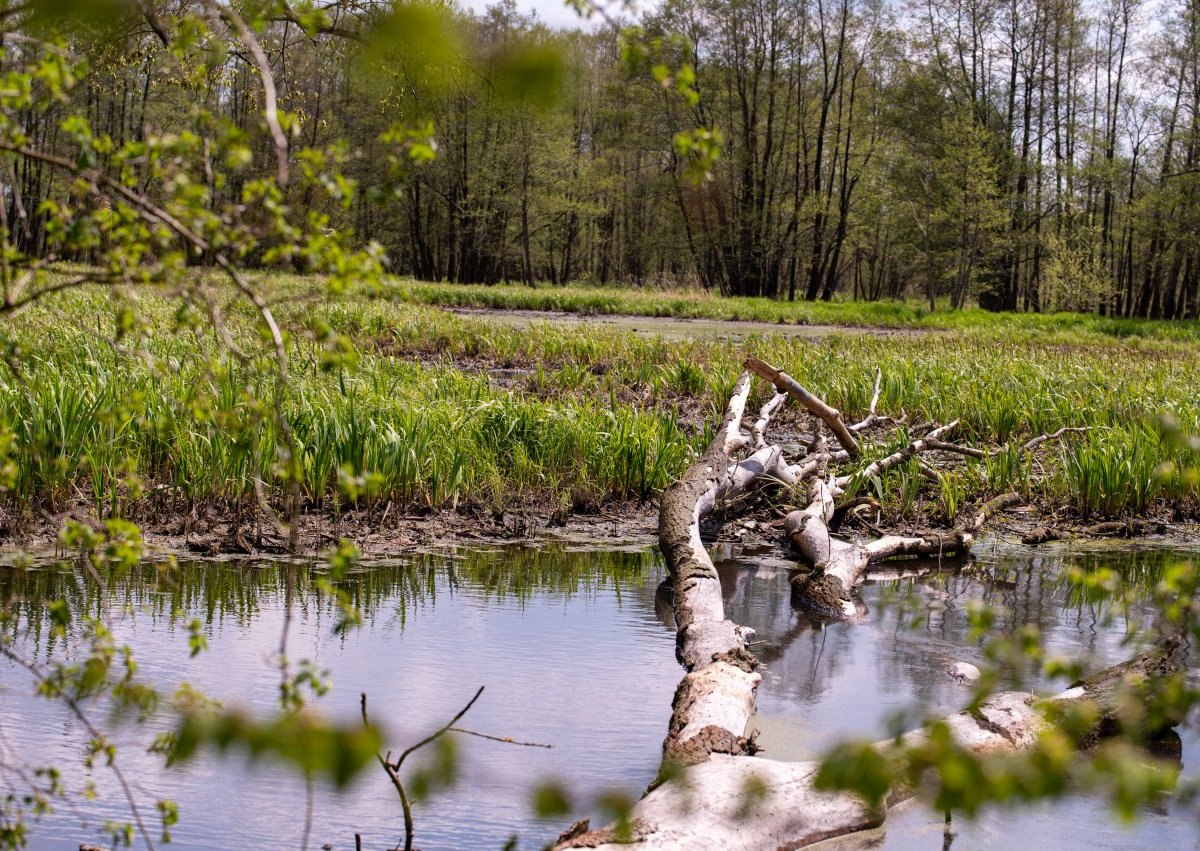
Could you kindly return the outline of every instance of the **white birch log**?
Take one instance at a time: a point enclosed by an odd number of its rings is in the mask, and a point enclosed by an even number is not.
[[[674,587],[673,604],[679,658],[689,672],[677,689],[669,731],[664,746],[664,759],[688,765],[705,759],[712,753],[753,753],[754,743],[744,738],[745,727],[754,710],[754,692],[762,677],[753,671],[757,663],[746,647],[753,632],[725,618],[719,577],[700,536],[700,522],[723,501],[741,495],[766,478],[795,483],[797,472],[785,462],[781,448],[767,444],[763,435],[772,416],[787,398],[779,393],[763,407],[749,437],[740,428],[752,380],[747,371],[736,384],[717,436],[707,450],[662,496],[659,521],[660,543]],[[732,453],[753,444],[757,450],[738,463],[732,463]]]
[[[747,756],[714,755],[685,769],[681,775],[653,789],[634,807],[629,817],[630,833],[622,838],[615,826],[564,837],[555,848],[594,848],[616,851],[630,841],[646,851],[690,851],[701,848],[741,851],[764,849],[801,849],[826,840],[872,830],[885,822],[886,810],[870,808],[854,793],[819,791],[815,786],[819,762],[784,763]],[[963,711],[944,719],[955,741],[976,755],[1015,753],[1030,749],[1049,722],[1032,694],[1012,692],[994,695],[973,712]],[[1097,708],[1096,729],[1116,718],[1123,688],[1151,676],[1160,676],[1176,670],[1178,642],[1166,642],[1139,657],[1107,670],[1047,701],[1053,703],[1091,701]],[[896,788],[887,796],[886,807],[896,806],[916,794],[912,788]],[[919,744],[926,732],[920,729],[901,736],[900,746]],[[890,738],[874,745],[885,753],[898,745]]]

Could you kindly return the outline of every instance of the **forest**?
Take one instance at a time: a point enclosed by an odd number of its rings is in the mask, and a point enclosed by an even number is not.
[[[553,29],[510,0],[481,11],[425,0],[0,0],[0,848],[368,849],[773,848],[1162,848],[1200,845],[1200,598],[1200,301],[1194,216],[1200,124],[1200,8],[1183,3],[955,0],[672,0],[640,9],[576,0],[580,28]]]
[[[1200,12],[1191,1],[951,0],[889,4],[848,0],[672,0],[644,11],[608,10],[586,31],[552,31],[508,2],[475,14],[439,5],[403,7],[367,2],[331,3],[333,25],[312,34],[284,15],[265,26],[262,42],[290,137],[316,150],[335,143],[344,179],[362,188],[351,205],[296,185],[285,200],[297,214],[326,216],[328,229],[382,246],[391,271],[433,281],[698,287],[724,294],[789,299],[906,299],[1000,310],[1092,312],[1112,316],[1195,318],[1198,314],[1200,189]],[[235,49],[199,77],[182,79],[155,27],[138,17],[86,45],[87,73],[66,103],[22,114],[20,131],[44,152],[70,156],[74,142],[59,123],[75,109],[118,146],[154,134],[205,134],[202,115],[228,117],[254,155],[249,165],[213,160],[204,169],[215,203],[270,172],[271,135],[258,119],[262,96],[254,63]],[[46,201],[60,201],[69,188],[45,163],[24,160],[6,180],[7,220],[23,222],[17,246],[35,257],[48,251]],[[418,139],[424,153],[402,185],[391,181],[397,144]],[[366,28],[391,14],[366,58],[356,48]],[[266,248],[247,258],[266,265]]]

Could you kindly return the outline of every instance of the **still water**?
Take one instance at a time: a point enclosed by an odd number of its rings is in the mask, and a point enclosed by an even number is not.
[[[572,791],[585,816],[598,794],[615,789],[640,794],[656,771],[677,677],[673,632],[654,615],[655,588],[663,578],[659,561],[649,554],[505,551],[374,567],[352,582],[365,615],[363,626],[341,637],[333,633],[337,612],[294,570],[295,596],[289,643],[291,659],[311,659],[330,672],[333,688],[317,703],[323,713],[353,723],[359,718],[359,692],[368,693],[372,721],[386,729],[389,747],[399,751],[446,723],[482,685],[486,691],[460,725],[478,732],[554,745],[547,751],[458,736],[461,774],[458,785],[416,808],[416,845],[423,849],[500,848],[515,834],[522,848],[538,848],[561,832],[569,820],[539,821],[531,814],[530,792],[537,782],[555,778]],[[184,565],[176,584],[161,582],[152,567],[113,581],[111,603],[119,641],[134,646],[142,676],[168,690],[183,680],[227,704],[271,711],[278,696],[277,650],[282,630],[287,571],[279,566]],[[243,757],[202,756],[181,769],[167,769],[144,749],[155,733],[128,724],[117,728],[121,763],[157,822],[152,802],[166,796],[179,802],[180,820],[169,849],[300,849],[306,801],[304,782],[271,762],[250,765]],[[72,717],[53,704],[30,697],[30,678],[6,662],[0,662],[0,769],[17,754],[33,765],[79,766],[86,737]],[[309,848],[353,849],[358,832],[366,849],[390,848],[404,838],[401,806],[383,771],[372,767],[343,794],[317,787]],[[79,574],[40,570],[0,573],[0,598],[29,601],[16,628],[19,648],[40,660],[75,649],[52,646],[46,635],[43,602],[66,596],[77,614],[104,604]],[[106,770],[68,774],[68,786],[77,791],[89,776],[103,793],[97,802],[65,808],[33,827],[31,849],[77,849],[83,841],[104,845],[103,821],[129,818]],[[189,659],[186,624],[201,617],[210,649]],[[422,764],[418,753],[405,766]]]
[[[820,626],[791,606],[787,566],[745,558],[719,562],[729,618],[756,628],[763,683],[757,693],[758,716],[750,723],[759,729],[765,757],[784,760],[816,759],[837,740],[855,737],[876,740],[888,737],[888,718],[920,708],[938,717],[957,711],[969,700],[969,686],[957,683],[946,670],[957,661],[984,666],[982,647],[969,641],[968,605],[975,600],[1000,612],[995,629],[1008,632],[1024,624],[1037,624],[1048,653],[1083,661],[1089,673],[1126,660],[1136,651],[1127,644],[1129,633],[1154,624],[1154,612],[1149,605],[1132,606],[1127,617],[1118,616],[1105,598],[1083,594],[1066,577],[1071,567],[1116,569],[1126,587],[1150,590],[1165,567],[1190,556],[1165,551],[1031,554],[981,546],[968,569],[935,571],[919,578],[894,578],[864,584],[859,590],[871,613],[864,623]],[[1131,827],[1118,822],[1095,795],[1076,794],[1020,812],[992,809],[973,822],[955,819],[949,844],[944,834],[944,816],[913,802],[889,813],[878,847],[898,851],[952,849],[1200,849],[1200,825],[1195,810],[1167,803],[1143,813]],[[1200,779],[1200,738],[1195,723],[1180,729],[1183,778]],[[1006,672],[1005,688],[1052,695],[1067,684],[1046,681],[1033,669]]]
[[[655,772],[678,677],[669,611],[656,590],[665,573],[656,554],[504,549],[371,566],[349,582],[366,617],[362,628],[335,636],[336,608],[316,591],[307,566],[191,564],[166,583],[151,566],[112,580],[106,595],[73,570],[0,571],[0,598],[13,601],[21,615],[7,627],[24,654],[43,660],[77,650],[50,640],[44,602],[65,597],[76,615],[108,607],[116,616],[118,639],[135,647],[143,676],[166,689],[184,680],[225,703],[269,711],[277,697],[276,656],[290,580],[294,600],[289,645],[292,659],[310,658],[329,671],[334,689],[316,703],[321,711],[348,722],[358,718],[360,692],[368,692],[372,716],[398,750],[448,721],[482,684],[487,690],[462,724],[480,732],[555,745],[551,750],[516,747],[460,736],[462,772],[457,786],[417,806],[417,846],[424,849],[499,849],[515,835],[521,848],[540,848],[572,819],[540,821],[531,814],[530,789],[553,778],[572,791],[578,816],[598,817],[596,799],[608,790],[639,794]],[[981,649],[968,641],[967,604],[978,599],[1002,607],[998,630],[1035,622],[1050,648],[1097,668],[1128,658],[1127,625],[1103,600],[1081,597],[1064,579],[1070,566],[1117,568],[1133,587],[1149,587],[1174,554],[1125,552],[1106,555],[1008,553],[984,548],[970,569],[874,583],[862,587],[871,616],[860,624],[821,627],[792,607],[786,564],[753,556],[720,561],[728,617],[757,629],[763,677],[756,720],[770,759],[812,759],[841,736],[883,737],[891,714],[920,707],[942,714],[961,708],[969,692],[945,673],[953,662],[981,662]],[[122,762],[145,802],[166,796],[179,802],[181,819],[171,847],[194,849],[300,848],[306,801],[304,783],[276,765],[208,754],[173,770],[143,751],[164,721],[117,727]],[[878,845],[886,849],[1200,848],[1196,817],[1165,802],[1129,828],[1112,821],[1102,800],[1080,794],[1018,814],[997,810],[972,823],[956,819],[948,847],[941,816],[914,805],[892,812]],[[77,767],[87,736],[65,711],[29,696],[29,676],[0,661],[0,769],[17,763]],[[402,838],[401,809],[383,773],[370,770],[341,794],[316,785],[310,848],[353,849],[355,832],[368,850],[389,847]],[[70,773],[69,789],[95,779],[100,799],[65,808],[34,826],[30,848],[75,850],[81,842],[103,843],[103,821],[128,818],[107,771]],[[1200,737],[1183,728],[1183,776],[1195,778],[1200,760]],[[186,624],[195,617],[202,619],[210,649],[189,659]],[[1029,672],[1009,671],[1010,684],[1030,690],[1058,690]]]

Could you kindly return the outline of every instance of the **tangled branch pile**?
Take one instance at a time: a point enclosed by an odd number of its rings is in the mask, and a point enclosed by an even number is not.
[[[1014,446],[984,449],[949,442],[956,423],[911,426],[907,443],[884,457],[866,463],[862,446],[867,431],[899,428],[903,420],[878,414],[880,377],[866,418],[848,425],[839,413],[784,372],[752,358],[734,388],[718,433],[704,454],[663,495],[660,517],[660,542],[671,576],[678,656],[687,671],[677,689],[663,755],[667,771],[621,824],[592,831],[582,822],[560,837],[559,847],[607,847],[635,840],[643,847],[669,849],[719,845],[726,848],[801,847],[879,826],[885,814],[851,793],[819,791],[815,783],[820,763],[784,763],[752,758],[758,750],[754,735],[745,736],[761,678],[749,644],[754,632],[725,618],[720,579],[701,538],[701,521],[718,507],[765,483],[783,484],[807,495],[807,503],[784,518],[785,533],[809,569],[792,578],[793,600],[827,620],[857,620],[867,613],[853,590],[872,570],[891,559],[915,556],[951,556],[965,553],[989,518],[1021,501],[1015,492],[994,497],[952,527],[910,535],[879,535],[863,541],[834,537],[835,519],[863,503],[852,495],[864,479],[881,476],[914,458],[926,476],[938,477],[938,464],[953,456],[980,458],[999,452],[1026,454],[1082,429],[1064,428]],[[1032,748],[1050,723],[1030,693],[999,693],[942,722],[959,746],[975,754],[1014,753]],[[1096,710],[1091,717],[1096,730],[1115,717],[1122,688],[1175,670],[1177,643],[1167,643],[1133,660],[1100,673],[1048,701],[1059,708],[1084,702]],[[815,419],[804,445],[790,450],[766,440],[767,428],[790,398]],[[755,375],[768,380],[776,391],[753,420],[744,415]],[[882,755],[922,741],[924,730],[875,745]],[[884,801],[890,806],[913,795],[912,788],[893,788]]]

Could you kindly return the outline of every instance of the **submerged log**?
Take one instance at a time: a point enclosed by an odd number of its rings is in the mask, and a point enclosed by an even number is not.
[[[1166,524],[1133,518],[1127,520],[1099,522],[1082,527],[1075,531],[1063,529],[1053,526],[1038,526],[1025,533],[1021,539],[1024,544],[1034,546],[1048,542],[1072,539],[1078,537],[1088,538],[1115,537],[1129,538],[1161,533],[1166,530]]]
[[[702,763],[691,765],[678,777],[649,792],[629,813],[630,834],[620,838],[613,827],[577,834],[555,847],[615,849],[625,842],[636,842],[638,848],[668,851],[701,848],[754,851],[765,848],[800,849],[830,839],[873,829],[884,823],[887,811],[870,807],[854,793],[821,791],[815,785],[819,762],[782,763],[753,757],[714,755]],[[994,695],[976,708],[943,719],[958,745],[978,755],[1019,753],[1032,747],[1050,722],[1033,694],[1012,692]],[[1178,643],[1170,640],[1131,661],[1112,667],[1044,703],[1051,706],[1090,701],[1097,707],[1097,729],[1118,719],[1124,693],[1146,679],[1176,671]],[[914,788],[895,788],[885,802],[890,808],[914,796]],[[899,745],[917,745],[926,732],[918,730],[902,735]],[[874,746],[885,752],[898,747],[896,740],[890,738]]]

